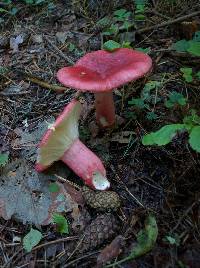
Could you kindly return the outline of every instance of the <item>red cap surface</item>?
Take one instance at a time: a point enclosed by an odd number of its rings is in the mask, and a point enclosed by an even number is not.
[[[126,83],[137,79],[143,76],[150,70],[152,66],[152,62],[151,58],[147,55],[141,52],[134,50],[126,48],[120,48],[113,52],[109,52],[104,50],[100,50],[86,54],[85,56],[78,60],[74,66],[70,67],[65,67],[59,70],[57,74],[57,78],[63,85],[84,91],[97,92],[104,92],[109,91]]]

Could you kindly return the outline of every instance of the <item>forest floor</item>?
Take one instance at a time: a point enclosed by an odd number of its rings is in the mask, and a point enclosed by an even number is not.
[[[1,168],[0,179],[0,267],[107,267],[134,267],[141,268],[160,267],[200,268],[200,155],[188,145],[188,133],[179,132],[167,146],[144,146],[140,140],[147,133],[157,130],[167,124],[179,123],[195,109],[199,114],[200,94],[199,79],[193,77],[192,82],[184,78],[180,68],[192,68],[194,73],[200,72],[200,57],[171,49],[172,44],[183,39],[192,39],[194,33],[200,31],[200,1],[150,1],[140,13],[144,17],[142,21],[135,21],[128,31],[119,30],[116,34],[103,35],[104,27],[97,21],[109,15],[112,22],[119,26],[120,22],[113,18],[113,12],[124,9],[134,15],[136,7],[132,1],[82,1],[45,1],[40,5],[22,4],[20,0],[13,4],[6,4],[6,1],[0,2],[0,115],[0,143],[1,153],[8,156],[8,163]],[[39,175],[33,170],[37,155],[36,147],[44,132],[68,103],[75,97],[76,91],[70,88],[65,88],[56,80],[56,73],[62,67],[71,65],[88,52],[101,49],[102,43],[113,38],[116,42],[128,41],[132,47],[146,49],[153,62],[153,69],[147,76],[114,91],[117,119],[117,125],[110,130],[100,130],[95,122],[94,101],[92,93],[85,93],[80,96],[84,108],[80,122],[80,139],[101,158],[105,165],[112,191],[118,194],[120,201],[120,207],[103,209],[98,209],[84,199],[81,180],[69,169],[61,163],[56,163],[47,173]],[[133,258],[121,264],[114,263],[127,257],[137,245],[137,233],[145,228],[145,220],[149,215],[153,215],[158,231],[156,242],[151,245],[149,249],[141,253],[139,258]],[[54,206],[58,210],[58,196],[65,196],[63,214],[68,220],[69,233],[63,234],[59,233],[55,224],[49,221]],[[22,239],[29,232],[31,227],[42,232],[42,240],[29,252],[25,251]],[[51,180],[51,186],[56,181],[59,186],[59,193],[49,192],[46,182]],[[173,100],[173,92],[184,100],[184,105],[179,105],[178,100]],[[167,99],[173,103],[169,108],[165,106]],[[141,98],[145,88],[148,99]],[[53,204],[49,205],[49,198],[54,198]],[[113,244],[106,248],[114,238]],[[147,243],[147,237],[142,243]]]

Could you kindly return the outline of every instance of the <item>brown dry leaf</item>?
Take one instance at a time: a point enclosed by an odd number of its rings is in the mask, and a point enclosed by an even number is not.
[[[119,235],[108,245],[101,251],[97,258],[97,268],[103,267],[107,262],[111,261],[115,258],[119,256],[120,252],[121,253],[125,238],[123,236]]]
[[[56,212],[71,212],[75,209],[77,211],[78,205],[66,190],[63,184],[57,183],[59,187],[58,192],[51,193],[49,189],[49,185],[50,179],[54,179],[54,175],[49,175],[37,173],[32,166],[28,163],[22,160],[18,160],[10,164],[5,168],[1,177],[0,178],[0,216],[7,220],[13,217],[18,220],[24,223],[28,222],[33,224],[44,225],[51,223],[52,214]]]

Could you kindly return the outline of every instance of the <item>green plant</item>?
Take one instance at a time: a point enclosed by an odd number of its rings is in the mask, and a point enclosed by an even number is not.
[[[136,110],[141,110],[145,112],[146,116],[147,119],[153,121],[151,120],[156,120],[158,117],[156,113],[155,113],[153,109],[151,109],[151,105],[154,105],[160,101],[161,99],[157,96],[156,100],[154,96],[154,95],[151,94],[152,90],[156,90],[157,89],[161,86],[161,82],[155,81],[150,81],[146,83],[140,95],[140,98],[133,98],[127,103],[131,106]],[[134,115],[135,117],[135,112]]]
[[[146,0],[134,0],[135,4],[135,20],[140,21],[146,20],[145,19],[145,8],[148,1]]]
[[[184,117],[183,122],[184,123],[171,124],[163,126],[162,128],[155,132],[152,132],[144,136],[142,140],[142,144],[145,145],[155,145],[162,146],[167,144],[171,142],[171,141],[176,135],[178,131],[187,131],[189,135],[189,143],[192,149],[198,152],[200,152],[200,138],[199,140],[200,134],[200,118],[197,114],[195,110],[191,110],[189,115]]]
[[[200,71],[196,73],[193,73],[193,72],[192,68],[188,68],[184,67],[185,68],[180,68],[180,70],[182,73],[182,75],[186,82],[188,82],[188,83],[193,81],[194,78],[199,79],[200,79]]]
[[[67,220],[63,215],[56,213],[54,213],[52,219],[54,223],[55,223],[57,227],[57,231],[60,233],[64,233],[68,234],[69,232],[69,225]]]
[[[187,40],[183,39],[178,41],[172,45],[172,49],[176,50],[178,52],[187,52],[195,56],[200,56],[200,32],[196,32],[192,40]]]
[[[31,229],[27,235],[23,238],[23,247],[27,252],[31,252],[32,248],[38,244],[42,238],[42,236],[41,232],[35,229],[31,228]]]
[[[182,94],[175,91],[172,91],[169,95],[169,97],[167,101],[166,100],[165,105],[166,107],[172,109],[170,108],[174,108],[174,106],[178,105],[182,106],[186,105],[187,101]]]
[[[8,156],[10,156],[6,153],[2,153],[4,154],[0,154],[0,166],[5,166],[6,165],[8,161]]]
[[[137,237],[137,242],[134,246],[129,255],[123,259],[112,264],[107,265],[104,267],[113,267],[120,264],[125,262],[139,257],[143,255],[152,250],[154,246],[157,239],[158,233],[158,228],[155,217],[152,215],[148,215],[146,219],[145,220],[145,225],[144,229],[140,230],[136,237]]]

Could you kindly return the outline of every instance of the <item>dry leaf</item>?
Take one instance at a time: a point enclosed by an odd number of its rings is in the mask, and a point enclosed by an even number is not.
[[[112,260],[117,257],[118,257],[122,250],[122,248],[124,241],[125,238],[123,236],[119,235],[108,245],[101,251],[97,258],[97,268],[103,267],[107,262]]]

